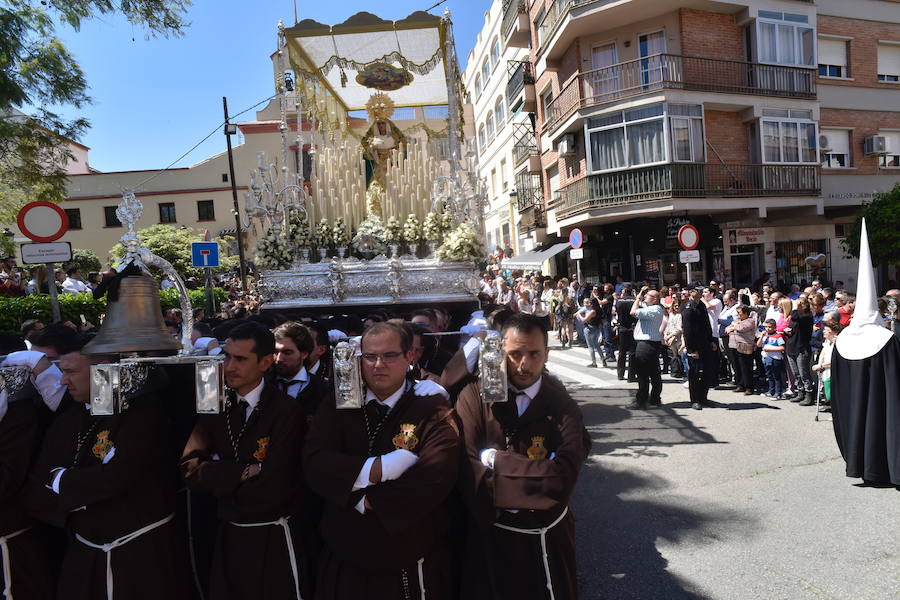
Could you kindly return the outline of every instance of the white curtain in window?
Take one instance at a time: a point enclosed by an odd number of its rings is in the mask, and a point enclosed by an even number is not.
[[[779,122],[763,121],[764,162],[781,162],[780,145],[780,133]]]
[[[801,155],[801,161],[808,163],[818,162],[818,158],[816,132],[815,124],[811,123],[799,123]]]
[[[498,131],[502,126],[505,120],[504,108],[504,104],[502,98],[497,101],[495,108],[495,116],[497,124]]]
[[[662,120],[657,120],[644,123],[630,124],[627,129],[628,135],[629,163],[632,166],[665,161],[664,125]]]
[[[678,118],[673,118],[671,123],[672,127],[673,147],[674,160],[679,161],[690,161],[692,158],[691,145],[691,132],[690,119]]]
[[[777,61],[776,25],[771,23],[760,23],[758,29],[759,33],[757,42],[758,44],[757,52],[759,61],[773,63]]]
[[[781,64],[797,64],[797,60],[795,48],[795,34],[796,28],[788,25],[778,25],[778,46],[779,54],[777,62]]]
[[[624,128],[607,130],[591,133],[590,137],[591,141],[592,171],[599,171],[626,167]]]
[[[782,135],[784,158],[784,162],[788,162],[795,163],[800,161],[798,131],[798,124],[789,122],[781,124],[782,130]]]

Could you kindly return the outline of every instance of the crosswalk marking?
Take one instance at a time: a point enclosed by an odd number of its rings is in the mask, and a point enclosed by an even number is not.
[[[575,347],[567,350],[551,350],[547,366],[548,371],[567,383],[583,385],[590,387],[609,387],[618,384],[617,376],[614,371],[599,371],[587,373],[580,369],[576,370],[573,366],[583,369],[590,359],[588,349]]]

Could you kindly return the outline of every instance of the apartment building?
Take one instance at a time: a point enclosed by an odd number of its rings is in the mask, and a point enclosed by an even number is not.
[[[537,243],[564,239],[573,228],[581,228],[587,239],[583,270],[589,278],[647,279],[659,285],[687,279],[686,268],[680,261],[676,236],[681,225],[691,223],[700,231],[700,262],[692,264],[692,281],[725,280],[742,287],[769,278],[787,284],[816,278],[837,279],[855,286],[856,261],[845,259],[840,240],[860,203],[900,181],[900,3],[892,0],[667,0],[537,0],[504,2],[503,21],[511,24],[502,38],[507,50],[529,43],[535,83],[537,137],[545,230],[536,230]],[[561,256],[557,268],[570,271]]]
[[[466,101],[471,107],[472,134],[481,177],[486,183],[489,199],[485,220],[486,243],[491,253],[497,248],[511,248],[516,255],[531,249],[538,243],[538,233],[546,224],[540,211],[542,204],[542,191],[533,117],[536,105],[527,36],[518,46],[509,45],[504,39],[503,0],[494,0],[489,10],[485,12],[485,24],[468,56],[463,78],[467,93]],[[527,162],[531,169],[522,170],[521,165]]]

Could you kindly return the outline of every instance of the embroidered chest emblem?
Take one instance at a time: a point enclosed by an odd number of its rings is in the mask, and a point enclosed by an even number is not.
[[[268,446],[270,441],[270,437],[266,436],[258,439],[257,442],[258,447],[254,452],[252,456],[259,462],[261,462],[266,458]]]
[[[401,424],[399,433],[395,435],[392,441],[396,449],[412,450],[417,445],[419,440],[415,434],[415,424]]]
[[[546,457],[548,453],[544,443],[546,439],[542,436],[535,436],[531,438],[532,444],[527,450],[526,453],[529,459],[534,460],[547,458]]]
[[[109,438],[110,430],[103,430],[98,432],[95,443],[92,447],[92,451],[95,457],[102,461],[114,446],[113,442]]]

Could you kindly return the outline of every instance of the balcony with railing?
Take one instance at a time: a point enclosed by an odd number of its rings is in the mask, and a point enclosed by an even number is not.
[[[504,0],[502,11],[501,33],[508,47],[527,47],[530,37],[530,30],[528,26],[527,6],[525,0]]]
[[[570,10],[579,6],[600,2],[602,0],[555,0],[551,4],[540,23],[537,24],[539,45],[542,46],[556,31],[563,18],[567,15]]]
[[[658,54],[580,73],[571,80],[548,106],[545,130],[551,130],[578,109],[594,107],[641,95],[672,89],[732,94],[807,99],[816,99],[816,73],[815,69],[764,64],[742,61],[683,56],[670,54]]]
[[[507,78],[506,95],[508,104],[512,106],[514,102],[527,84],[533,86],[535,82],[532,69],[532,64],[528,61],[507,61]]]
[[[561,189],[559,199],[555,204],[558,218],[562,219],[585,211],[674,198],[750,198],[796,196],[818,196],[821,190],[819,165],[731,164],[714,163],[674,163],[592,175],[579,180]]]
[[[514,167],[518,167],[522,162],[532,157],[538,156],[536,138],[530,122],[513,124],[513,160]]]

